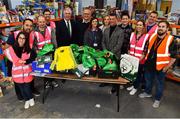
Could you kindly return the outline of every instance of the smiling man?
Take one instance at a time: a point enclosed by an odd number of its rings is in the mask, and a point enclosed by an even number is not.
[[[64,17],[61,21],[57,22],[56,28],[56,32],[57,40],[58,47],[63,46],[69,46],[71,44],[76,43],[77,39],[77,30],[78,32],[77,28],[76,23],[72,18],[71,20],[72,16],[72,11],[70,7],[66,7],[63,12],[64,13]]]
[[[160,100],[161,100],[163,94],[164,86],[165,75],[167,71],[174,63],[176,59],[175,60],[176,50],[176,46],[174,41],[174,37],[172,36],[168,33],[169,27],[169,23],[166,21],[160,21],[158,24],[158,26],[157,33],[154,33],[150,38],[147,46],[148,46],[146,55],[145,60],[146,58],[145,67],[145,73],[146,85],[145,92],[140,94],[139,97],[141,98],[152,97],[152,93],[151,95],[153,85],[153,81],[156,80],[156,85],[155,100],[153,104],[154,109],[155,108],[158,108],[160,104]]]
[[[130,42],[130,38],[131,34],[133,31],[132,27],[130,23],[130,17],[128,11],[123,11],[121,15],[121,24],[119,26],[122,30],[123,28],[124,34],[124,40],[123,45],[121,49],[121,53],[123,54],[128,53],[128,51],[130,43],[128,42]]]
[[[55,29],[56,27],[55,22],[49,20],[51,20],[51,11],[49,9],[45,9],[43,13],[44,16],[46,20],[46,25],[52,27],[50,28]]]
[[[146,25],[146,28],[147,32],[150,36],[157,31],[157,27],[158,27],[157,23],[158,13],[156,11],[152,11],[149,15]]]

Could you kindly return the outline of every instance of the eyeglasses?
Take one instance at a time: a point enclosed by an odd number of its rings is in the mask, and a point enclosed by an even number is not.
[[[50,14],[43,14],[46,15],[52,15]]]
[[[26,40],[25,39],[27,38],[23,37],[19,37],[18,39]]]

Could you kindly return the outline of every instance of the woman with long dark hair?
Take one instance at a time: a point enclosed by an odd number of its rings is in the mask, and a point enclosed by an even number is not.
[[[97,49],[101,50],[102,48],[101,44],[102,38],[102,31],[97,27],[99,27],[98,24],[98,19],[96,18],[92,18],[90,22],[89,28],[86,30],[84,37],[84,45],[86,45],[94,48]]]
[[[30,107],[28,106],[34,106],[34,99],[32,93],[31,87],[30,86],[33,79],[33,77],[30,73],[32,72],[31,62],[35,60],[36,56],[36,52],[31,49],[29,45],[29,41],[27,36],[24,32],[20,32],[17,36],[15,42],[13,46],[11,46],[4,51],[7,57],[12,63],[13,64],[12,69],[12,78],[14,82],[15,86],[15,90],[18,98],[20,100],[25,100],[25,103],[24,108],[26,109]]]

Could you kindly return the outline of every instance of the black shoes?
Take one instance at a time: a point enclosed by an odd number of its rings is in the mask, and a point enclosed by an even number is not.
[[[54,80],[52,81],[47,81],[45,85],[45,87],[46,89],[52,86],[56,88],[57,87],[60,85],[55,81]]]
[[[116,86],[112,86],[111,93],[112,94],[114,94],[117,90]]]
[[[38,90],[34,89],[32,92],[34,96],[38,97],[39,95],[40,97],[40,92]]]

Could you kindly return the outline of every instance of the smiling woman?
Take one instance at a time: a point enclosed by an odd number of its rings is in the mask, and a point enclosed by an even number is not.
[[[31,50],[29,45],[29,41],[27,36],[26,33],[22,32],[19,32],[16,38],[14,45],[7,48],[4,52],[8,59],[13,63],[12,72],[12,76],[13,82],[14,80],[16,94],[19,100],[25,100],[25,103],[24,108],[26,109],[30,107],[28,106],[34,106],[34,101],[31,88],[31,83],[33,79],[32,75],[30,73],[32,72],[31,63],[34,59],[35,60],[36,55],[35,51]]]

